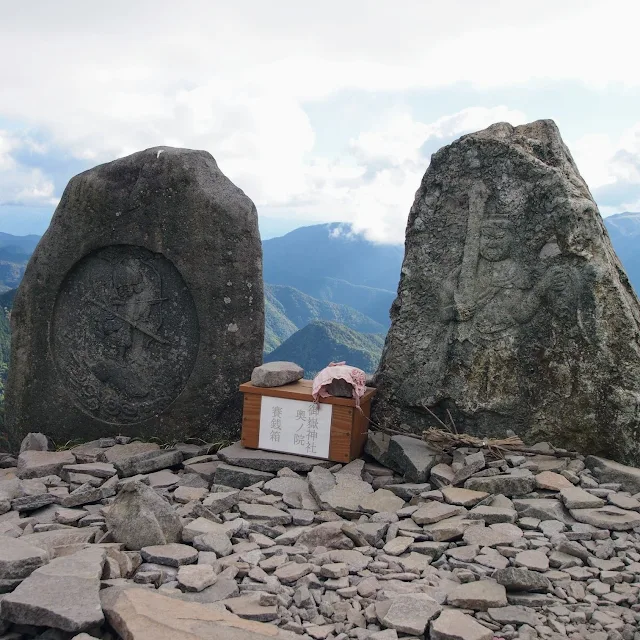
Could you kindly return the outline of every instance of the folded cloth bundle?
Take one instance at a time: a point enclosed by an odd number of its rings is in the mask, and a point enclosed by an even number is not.
[[[364,395],[366,388],[364,371],[352,366],[347,365],[345,362],[332,363],[317,374],[313,381],[312,392],[313,398],[317,402],[319,398],[324,398],[332,396],[327,390],[327,386],[337,379],[342,379],[350,384],[352,388],[352,395],[356,402],[356,406],[359,406],[360,398]]]

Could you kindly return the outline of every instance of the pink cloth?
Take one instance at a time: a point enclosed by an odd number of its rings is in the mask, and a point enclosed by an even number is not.
[[[336,379],[342,379],[347,381],[353,387],[353,397],[356,402],[356,406],[359,406],[360,399],[364,394],[366,390],[365,375],[364,371],[352,366],[346,365],[345,362],[333,363],[332,361],[329,366],[320,371],[313,380],[312,393],[314,399],[317,403],[319,397],[323,398],[330,397],[325,387]]]

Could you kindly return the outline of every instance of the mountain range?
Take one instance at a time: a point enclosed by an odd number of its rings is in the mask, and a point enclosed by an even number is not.
[[[265,361],[292,360],[304,367],[308,377],[331,361],[346,360],[370,373],[376,369],[389,325],[389,310],[395,297],[403,258],[403,246],[377,244],[354,232],[348,224],[332,223],[298,228],[283,236],[263,241],[263,264],[266,320],[264,349]],[[0,232],[0,384],[6,375],[9,344],[8,312],[11,307],[15,288],[21,280],[26,264],[38,241],[38,236],[16,236]],[[605,218],[605,224],[614,246],[636,291],[640,291],[640,213],[625,212]]]

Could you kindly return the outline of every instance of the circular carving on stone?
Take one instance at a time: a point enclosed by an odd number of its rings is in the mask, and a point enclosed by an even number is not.
[[[130,424],[148,419],[166,409],[183,390],[194,366],[199,344],[198,320],[193,299],[182,277],[174,265],[164,256],[136,246],[118,245],[100,249],[84,257],[72,268],[62,285],[55,304],[51,329],[51,343],[56,365],[62,380],[78,407],[92,416],[109,423]]]

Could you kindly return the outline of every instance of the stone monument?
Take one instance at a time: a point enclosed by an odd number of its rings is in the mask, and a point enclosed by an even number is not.
[[[437,419],[473,434],[502,438],[509,429],[531,442],[547,439],[555,444],[632,463],[640,463],[640,305],[609,240],[596,205],[554,123],[547,120],[516,127],[503,123],[461,138],[434,154],[411,209],[406,232],[406,251],[397,297],[391,309],[392,322],[376,377],[378,395],[372,419],[383,426],[405,425],[418,432],[429,426],[441,426]]]
[[[15,300],[12,315],[12,357],[6,395],[6,427],[14,446],[26,432],[37,430],[47,433],[57,444],[119,434],[163,439],[233,437],[239,433],[241,398],[238,387],[262,361],[264,318],[261,249],[256,210],[251,200],[222,174],[211,154],[201,151],[161,147],[143,151],[82,173],[69,182],[50,225],[30,261]]]

